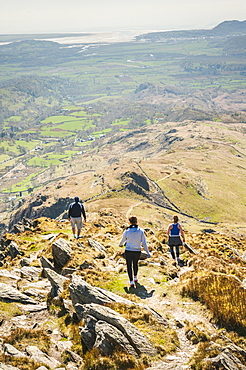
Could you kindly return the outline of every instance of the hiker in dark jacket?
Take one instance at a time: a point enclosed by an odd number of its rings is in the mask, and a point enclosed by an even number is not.
[[[134,288],[134,284],[138,281],[137,275],[138,271],[138,262],[140,258],[141,254],[141,247],[145,248],[148,258],[150,255],[147,244],[145,235],[144,230],[140,228],[137,224],[137,217],[131,216],[129,219],[130,225],[124,232],[121,240],[119,246],[125,245],[125,255],[127,266],[127,270],[130,282],[130,286]]]
[[[185,241],[185,237],[184,232],[181,226],[178,222],[179,221],[178,216],[175,215],[173,218],[173,223],[169,225],[167,233],[168,233],[168,244],[170,248],[170,252],[174,260],[177,259],[178,264],[180,261],[179,256],[180,252],[179,247],[182,246]],[[183,242],[182,243],[181,236],[183,240]],[[175,247],[175,251],[174,253],[174,249]],[[176,255],[175,257],[175,253],[176,251]]]
[[[83,226],[82,221],[82,216],[83,214],[84,222],[86,222],[86,215],[85,210],[83,204],[79,202],[79,197],[76,196],[74,199],[74,202],[69,205],[68,214],[68,219],[71,223],[72,229],[73,234],[75,238],[79,238],[82,227]],[[76,226],[77,228],[77,236],[76,233]]]

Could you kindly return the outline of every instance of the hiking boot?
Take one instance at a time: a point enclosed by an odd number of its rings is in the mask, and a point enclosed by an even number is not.
[[[130,281],[130,287],[134,287],[134,281]]]
[[[137,275],[136,277],[135,275],[133,280],[135,283],[139,281],[138,280]]]

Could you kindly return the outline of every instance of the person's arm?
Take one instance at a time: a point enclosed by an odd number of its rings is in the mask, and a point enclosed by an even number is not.
[[[86,216],[85,209],[82,203],[81,206],[81,210],[84,220],[85,223],[86,221]]]
[[[142,245],[148,256],[149,257],[151,256],[148,248],[146,237],[144,231],[142,233],[141,241]]]
[[[68,213],[68,220],[70,221],[71,216],[70,212],[71,214],[71,206],[69,206]]]
[[[181,226],[182,225],[179,225],[180,233],[182,237],[183,241],[184,243],[185,241],[185,237],[184,232]]]
[[[119,244],[120,247],[124,245],[126,241],[126,233],[125,230],[122,236],[122,238]]]
[[[170,236],[170,232],[172,228],[172,225],[169,225],[167,233],[169,237]]]

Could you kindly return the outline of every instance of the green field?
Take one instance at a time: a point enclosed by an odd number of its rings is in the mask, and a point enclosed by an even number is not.
[[[52,50],[51,56],[41,51],[47,52],[45,41],[37,41],[36,47],[27,43],[10,44],[10,53],[0,53],[0,84],[1,109],[0,114],[2,133],[0,144],[0,160],[2,173],[8,172],[12,166],[18,166],[23,162],[34,171],[59,165],[70,159],[78,151],[82,149],[100,148],[103,138],[147,125],[160,124],[163,128],[169,120],[179,122],[191,120],[222,122],[234,102],[237,107],[237,115],[225,119],[241,122],[245,119],[242,108],[243,96],[239,92],[246,88],[245,58],[226,48],[227,38],[214,40],[203,38],[191,39],[172,39],[159,42],[129,42],[89,45],[85,52],[78,48]],[[18,181],[18,172],[17,179],[12,183],[8,183],[7,178],[1,185],[0,190],[14,189]],[[232,99],[232,103],[221,112],[220,95],[229,94],[224,103]],[[30,180],[22,180],[19,186],[23,189],[30,186]]]

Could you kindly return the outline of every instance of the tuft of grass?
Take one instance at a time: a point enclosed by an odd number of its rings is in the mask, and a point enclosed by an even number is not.
[[[93,348],[92,350],[87,352],[84,357],[84,361],[83,365],[78,370],[143,370],[150,365],[149,361],[146,356],[141,357],[137,359],[133,356],[123,352],[116,351],[113,355],[108,357],[102,356],[99,349]]]
[[[182,288],[182,294],[187,295],[197,300],[197,299],[206,305],[213,314],[215,321],[220,325],[230,329],[237,330],[246,334],[246,308],[245,304],[246,300],[246,291],[241,282],[238,278],[232,275],[227,275],[222,273],[205,271],[195,275],[190,275],[188,280],[183,277]]]
[[[4,363],[7,367],[7,365],[12,366],[16,368],[18,368],[22,370],[34,370],[44,365],[41,363],[36,362],[31,359],[27,357],[19,357],[7,356],[3,354],[0,354],[0,362]]]
[[[27,345],[33,345],[38,346],[40,350],[46,353],[48,353],[51,344],[50,339],[48,335],[44,330],[40,329],[36,330],[19,327],[14,330],[13,331],[10,335],[4,337],[4,343],[8,343],[12,345],[18,349],[18,350],[23,351]]]
[[[9,303],[0,301],[0,320],[3,319],[3,320],[6,318],[11,318],[16,316],[21,315],[22,312],[21,311],[17,305],[16,303]]]

